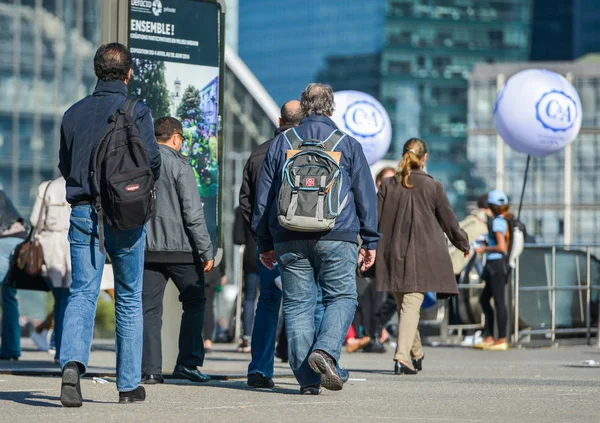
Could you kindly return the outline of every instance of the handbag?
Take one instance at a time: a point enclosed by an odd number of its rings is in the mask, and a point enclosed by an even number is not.
[[[46,212],[46,199],[47,193],[52,181],[50,181],[45,189],[37,223],[35,227],[31,229],[26,240],[15,249],[16,264],[19,269],[29,276],[36,276],[41,274],[44,263],[42,246],[39,241],[35,236],[36,232],[40,230],[41,228],[43,217]]]
[[[42,247],[35,235],[42,223],[42,218],[46,212],[46,197],[51,181],[45,190],[38,220],[36,227],[31,229],[25,241],[17,245],[11,257],[6,281],[10,287],[23,290],[50,291],[50,287],[42,275],[42,268],[44,264],[43,253]]]

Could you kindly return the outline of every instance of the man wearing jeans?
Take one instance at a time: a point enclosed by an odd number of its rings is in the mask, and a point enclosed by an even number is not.
[[[90,161],[93,149],[111,115],[124,105],[127,95],[127,84],[131,78],[132,58],[127,48],[116,42],[99,47],[94,59],[94,67],[98,81],[94,93],[71,107],[65,114],[62,122],[59,169],[66,180],[67,200],[72,206],[69,236],[71,246],[72,280],[69,299],[64,320],[60,360],[62,372],[61,402],[66,407],[81,407],[82,401],[79,379],[81,374],[85,373],[91,348],[95,313],[106,256],[100,251],[96,210],[92,207],[93,198],[88,179]],[[144,262],[145,226],[125,231],[115,229],[106,224],[104,228],[105,241],[104,246],[112,261],[115,283],[116,347],[117,357],[117,388],[119,392],[119,403],[129,403],[145,400],[145,390],[140,384],[141,376],[143,327],[142,304],[142,279]],[[154,133],[153,119],[149,107],[139,102],[133,112],[134,123],[145,146],[155,180],[159,178],[161,161],[157,142]]]
[[[274,367],[274,353],[279,311],[280,309],[282,293],[275,283],[275,279],[279,276],[279,271],[275,269],[268,269],[261,262],[257,262],[260,281],[260,293],[257,306],[251,341],[252,349],[252,360],[248,369],[248,386],[256,388],[271,388],[275,385],[273,381]],[[239,195],[240,211],[247,224],[251,224],[256,195],[256,189],[259,183],[259,177],[265,156],[274,138],[258,146],[252,153],[244,169],[244,180]],[[276,137],[289,128],[297,126],[303,117],[299,101],[293,100],[285,103],[281,109],[280,125],[275,133]],[[247,250],[246,254],[256,260],[256,251]]]
[[[284,314],[287,327],[290,365],[304,394],[319,394],[321,386],[331,390],[342,390],[343,384],[336,366],[344,338],[357,306],[356,273],[358,258],[358,236],[362,237],[361,266],[363,271],[372,266],[375,259],[375,251],[380,235],[377,231],[377,202],[375,188],[367,161],[360,145],[356,140],[345,134],[333,150],[341,154],[342,183],[341,198],[347,199],[337,218],[332,230],[324,232],[302,232],[286,230],[279,225],[277,201],[286,154],[291,145],[283,133],[269,147],[260,175],[252,226],[256,230],[261,262],[269,269],[279,263],[283,285]],[[325,141],[337,128],[331,119],[334,109],[333,89],[325,84],[310,84],[302,94],[301,105],[305,117],[295,131],[300,139]],[[321,286],[325,310],[320,327],[316,329],[315,318],[318,290]]]

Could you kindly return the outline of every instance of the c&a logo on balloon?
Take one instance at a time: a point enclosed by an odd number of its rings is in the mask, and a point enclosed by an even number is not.
[[[578,115],[577,103],[568,95],[562,91],[556,90],[552,90],[544,93],[536,104],[536,118],[545,128],[555,132],[566,131],[572,127],[576,122]]]
[[[363,101],[356,101],[348,106],[343,116],[344,122],[346,127],[354,136],[367,137],[373,137],[379,134],[384,129],[384,119],[380,110],[372,102],[361,100]]]

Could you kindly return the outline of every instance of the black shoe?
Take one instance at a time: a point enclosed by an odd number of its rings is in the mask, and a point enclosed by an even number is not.
[[[263,375],[259,373],[252,373],[248,375],[247,382],[247,386],[260,389],[269,389],[274,388],[275,385],[273,380],[270,378],[268,378]]]
[[[344,384],[348,381],[350,375],[348,371],[345,369],[339,369],[341,370],[339,373],[341,379]]]
[[[315,350],[310,355],[308,361],[311,368],[314,372],[321,374],[321,385],[328,390],[338,391],[343,389],[343,382],[337,370],[334,360],[326,353],[320,350]]]
[[[63,406],[66,407],[81,407],[83,402],[81,393],[80,382],[80,372],[78,364],[74,362],[67,362],[62,371],[61,395],[60,399]]]
[[[0,356],[0,360],[8,361],[13,362],[19,361],[19,358],[17,357],[12,357]]]
[[[126,392],[119,392],[119,403],[130,403],[141,402],[145,401],[146,397],[146,392],[144,387],[140,385],[135,390]]]
[[[152,385],[157,384],[164,384],[164,377],[160,374],[151,374],[143,377],[142,382],[144,384]]]
[[[201,383],[208,382],[212,379],[209,376],[202,373],[195,367],[187,367],[183,365],[176,365],[173,374],[176,378],[182,378],[187,379],[191,381]]]
[[[301,387],[301,394],[304,395],[320,395],[322,391],[318,385],[308,385],[310,386]]]
[[[385,353],[386,351],[385,346],[377,340],[373,341],[373,340],[363,348],[363,352],[368,353]]]
[[[419,359],[412,359],[412,363],[414,367],[417,371],[421,371],[423,370],[422,365],[422,363],[424,359],[424,355]]]
[[[415,375],[419,372],[416,371],[418,370],[412,369],[399,361],[395,362],[394,374],[399,375],[403,375],[401,374],[408,375]]]

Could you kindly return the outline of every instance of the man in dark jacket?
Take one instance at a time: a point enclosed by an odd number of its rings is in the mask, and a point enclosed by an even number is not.
[[[251,343],[252,360],[248,369],[248,385],[257,388],[273,388],[274,358],[275,343],[282,293],[274,281],[279,275],[278,269],[269,269],[259,262],[257,264],[260,277],[260,292],[255,317]],[[303,117],[299,101],[293,100],[284,104],[281,109],[280,126],[275,132],[276,137],[258,146],[252,153],[244,169],[244,178],[239,197],[240,212],[249,228],[250,227],[254,208],[257,187],[259,183],[259,177],[264,159],[271,144],[281,133],[290,128],[297,126]],[[257,261],[256,247],[249,248],[247,244],[244,262],[252,260]]]
[[[64,321],[60,359],[63,373],[61,395],[61,403],[67,407],[81,407],[82,401],[79,378],[86,370],[92,341],[95,312],[106,256],[100,251],[97,214],[92,204],[93,198],[88,179],[92,151],[110,118],[124,104],[127,97],[127,85],[132,76],[132,57],[127,48],[116,42],[99,47],[94,58],[94,68],[98,81],[94,93],[75,104],[65,114],[62,121],[59,166],[62,175],[66,180],[67,200],[72,206],[69,240],[71,244],[72,273],[73,279]],[[117,387],[121,404],[145,400],[145,389],[140,386],[143,332],[142,328],[143,320],[141,299],[144,250],[145,226],[124,231],[104,225],[105,247],[111,259],[115,278],[117,367]],[[152,116],[149,108],[140,101],[133,111],[134,122],[146,149],[155,180],[160,176],[160,157],[154,133]]]
[[[333,229],[326,232],[303,232],[286,230],[279,225],[277,201],[281,180],[281,173],[289,146],[286,136],[282,134],[275,139],[269,148],[260,174],[253,219],[261,262],[269,269],[279,263],[283,282],[284,314],[287,327],[291,366],[304,394],[319,394],[321,386],[331,390],[340,390],[344,386],[336,366],[344,338],[357,306],[356,273],[358,258],[358,236],[362,237],[361,266],[363,272],[374,264],[375,251],[380,235],[377,231],[377,199],[374,185],[366,158],[358,141],[344,134],[334,151],[341,153],[342,184],[340,198],[348,199],[337,217]],[[334,109],[333,89],[325,84],[310,84],[302,94],[301,106],[305,117],[296,129],[297,135],[304,140],[325,140],[338,128],[331,119]],[[319,328],[316,332],[314,318],[318,291],[317,283],[322,289],[325,311]]]
[[[146,250],[144,270],[143,297],[144,327],[144,344],[142,366],[144,382],[148,384],[163,383],[165,379],[161,376],[162,360],[161,329],[162,325],[163,297],[168,279],[172,279],[180,293],[179,299],[182,303],[183,309],[179,339],[179,353],[174,375],[196,382],[206,382],[211,379],[196,368],[203,365],[204,347],[202,336],[205,309],[204,274],[212,269],[214,263],[212,243],[207,229],[201,200],[197,187],[195,175],[189,159],[179,152],[183,143],[183,127],[177,119],[170,117],[158,119],[155,125],[155,134],[159,144],[162,165],[161,176],[156,185],[157,195],[156,214],[147,224]]]

